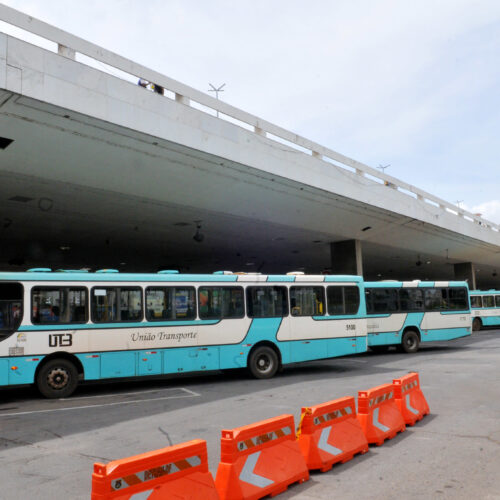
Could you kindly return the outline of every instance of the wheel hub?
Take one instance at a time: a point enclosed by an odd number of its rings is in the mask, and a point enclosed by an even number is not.
[[[268,359],[266,357],[262,356],[263,357],[260,357],[257,364],[258,364],[259,369],[264,370],[268,368],[269,364],[270,364]]]
[[[69,375],[64,369],[59,368],[51,371],[48,375],[47,379],[50,386],[54,389],[60,389],[64,388],[67,384],[69,380]]]

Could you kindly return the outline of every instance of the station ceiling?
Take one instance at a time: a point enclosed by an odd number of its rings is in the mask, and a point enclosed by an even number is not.
[[[416,279],[445,280],[454,278],[453,264],[470,261],[475,262],[479,288],[500,287],[496,264],[500,261],[497,249],[491,245],[406,217],[217,157],[8,92],[0,92],[0,270],[18,270],[32,267],[71,268],[114,268],[128,272],[177,269],[183,272],[209,272],[220,270],[277,273],[300,270],[309,273],[327,272],[330,267],[330,243],[355,238],[362,241],[364,274],[367,279]]]

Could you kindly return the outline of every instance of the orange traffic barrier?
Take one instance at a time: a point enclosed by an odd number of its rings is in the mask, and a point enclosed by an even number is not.
[[[405,430],[405,424],[401,413],[394,400],[394,392],[392,384],[386,384],[364,391],[358,391],[358,413],[357,417],[369,444],[373,444],[382,445],[385,440],[393,438],[397,433]]]
[[[420,388],[419,377],[418,373],[413,372],[406,375],[398,379],[393,379],[393,385],[395,396],[395,401],[401,413],[406,424],[412,426],[426,415],[430,413],[430,410],[426,400]]]
[[[269,495],[274,496],[286,490],[289,485],[296,482],[303,482],[309,479],[309,472],[294,434],[294,420],[292,415],[284,415],[231,430],[223,430],[221,441],[221,461],[218,467],[215,483],[221,500],[256,500]]]
[[[92,478],[92,489],[91,500],[117,499],[121,500],[138,499],[158,500],[168,498],[196,500],[219,500],[213,478],[208,469],[206,440],[194,440],[189,442],[111,462],[107,464],[95,463]]]
[[[368,443],[360,424],[356,417],[355,400],[352,396],[335,400],[310,407],[301,408],[301,420],[297,434],[298,442],[309,469],[319,469],[324,472],[332,468],[333,464],[340,462],[344,463],[350,460],[358,453],[366,453],[369,448]]]

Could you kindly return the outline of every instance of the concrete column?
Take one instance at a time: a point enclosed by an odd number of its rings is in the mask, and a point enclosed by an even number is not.
[[[454,271],[455,279],[462,281],[467,281],[471,290],[476,290],[476,283],[475,268],[473,263],[467,262],[469,263],[464,263],[454,264]]]
[[[330,244],[331,252],[331,262],[332,274],[336,274],[363,275],[361,240],[346,240],[344,241],[334,242]]]

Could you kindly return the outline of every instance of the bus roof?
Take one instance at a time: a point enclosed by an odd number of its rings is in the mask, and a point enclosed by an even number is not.
[[[191,282],[298,282],[363,282],[362,277],[351,275],[309,275],[303,274],[263,275],[259,273],[231,273],[227,271],[210,274],[181,274],[173,271],[153,273],[122,273],[115,270],[101,270],[94,272],[89,272],[82,270],[60,270],[54,271],[44,268],[38,268],[24,272],[0,272],[0,281],[49,281],[64,281],[111,282]]]
[[[420,287],[418,288],[433,287],[468,287],[468,283],[465,281],[423,281],[419,280],[407,281],[395,281],[392,280],[388,281],[381,281],[371,282],[365,281],[365,288],[413,288]]]

